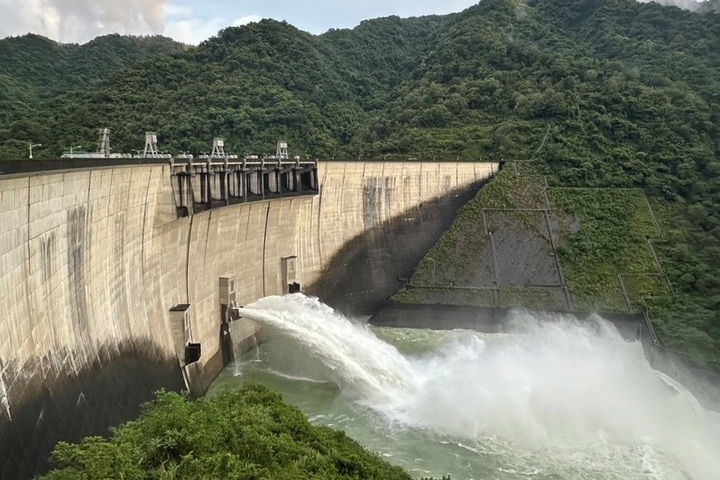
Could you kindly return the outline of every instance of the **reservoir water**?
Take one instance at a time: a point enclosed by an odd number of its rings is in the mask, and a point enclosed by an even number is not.
[[[611,324],[598,317],[582,323],[572,317],[521,312],[512,313],[503,334],[486,335],[475,332],[372,328],[359,321],[344,317],[316,299],[296,294],[282,297],[268,297],[242,309],[241,316],[261,322],[273,331],[272,339],[240,357],[221,374],[209,393],[238,386],[247,381],[261,382],[281,392],[286,401],[302,409],[313,423],[338,428],[388,461],[404,468],[415,477],[451,475],[453,479],[679,479],[708,480],[720,478],[720,416],[701,407],[694,397],[681,386],[648,366],[639,343],[624,341]]]

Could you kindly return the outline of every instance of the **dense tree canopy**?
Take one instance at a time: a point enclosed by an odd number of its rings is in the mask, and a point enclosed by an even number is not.
[[[41,478],[45,480],[142,479],[321,479],[367,479],[408,480],[412,478],[400,468],[392,466],[366,450],[343,433],[324,427],[313,426],[301,411],[283,402],[280,395],[264,386],[252,384],[237,390],[190,402],[187,397],[176,393],[159,392],[155,401],[146,405],[140,418],[114,429],[110,438],[88,437],[78,444],[59,443],[51,456],[57,468]]]

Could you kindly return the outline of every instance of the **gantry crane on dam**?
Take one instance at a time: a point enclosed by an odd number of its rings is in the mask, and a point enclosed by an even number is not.
[[[68,152],[64,152],[60,157],[76,159],[84,158],[107,159],[129,158],[170,159],[195,159],[194,155],[186,152],[176,155],[169,154],[160,150],[158,144],[158,137],[156,132],[149,131],[145,133],[145,145],[143,150],[134,150],[135,154],[123,153],[113,153],[110,144],[110,128],[100,128],[98,132],[97,151],[91,152],[79,150],[80,146],[70,148]],[[225,139],[217,136],[213,141],[211,153],[199,155],[197,158],[201,160],[221,160],[225,159],[232,160],[239,160],[239,155],[225,153]],[[287,141],[278,141],[275,155],[271,155],[263,157],[268,160],[290,160]],[[257,160],[262,157],[256,155],[247,155],[243,158],[250,160]],[[292,160],[300,160],[300,156],[295,156]]]
[[[247,155],[242,158],[226,152],[224,138],[214,137],[211,153],[198,156],[186,153],[174,156],[160,151],[156,132],[145,132],[145,148],[135,154],[111,153],[109,128],[99,129],[97,150],[93,152],[73,151],[64,154],[58,159],[46,159],[28,162],[4,162],[1,169],[8,173],[75,168],[87,168],[118,165],[143,164],[169,162],[178,217],[183,217],[218,207],[254,201],[303,195],[315,195],[319,193],[318,160],[303,160],[298,156],[290,157],[288,153],[288,143],[282,140],[277,142],[275,154],[269,156]]]

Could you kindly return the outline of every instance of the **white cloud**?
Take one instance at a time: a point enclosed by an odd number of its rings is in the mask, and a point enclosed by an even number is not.
[[[247,15],[237,18],[232,22],[227,18],[216,16],[204,18],[189,6],[179,5],[170,0],[0,0],[0,38],[7,36],[22,35],[31,32],[39,34],[64,43],[84,43],[100,35],[110,33],[133,34],[162,34],[188,44],[197,44],[214,35],[220,30],[230,25],[238,26],[261,20],[258,15]]]
[[[180,42],[188,44],[195,45],[214,35],[221,29],[227,26],[227,20],[218,17],[207,20],[202,20],[195,18],[191,18],[168,21],[162,35],[170,37]]]
[[[162,32],[164,25],[163,6],[167,0],[78,0],[0,0],[0,10],[4,13],[0,18],[0,36],[21,35],[30,32],[37,33],[62,42],[85,42],[99,35],[114,32],[126,34],[146,34]]]
[[[168,18],[168,17],[187,18],[191,17],[193,12],[191,7],[186,6],[180,6],[172,4],[165,4],[163,7],[163,12],[165,17]]]
[[[163,34],[178,41],[188,44],[196,45],[209,38],[217,34],[220,30],[229,26],[241,26],[249,23],[261,21],[261,17],[257,15],[248,15],[240,17],[229,23],[225,18],[216,17],[206,20],[202,20],[196,17],[191,9],[183,8],[175,11],[174,15],[177,19],[168,18]]]
[[[255,23],[260,21],[261,17],[257,15],[246,15],[235,20],[230,24],[233,26],[239,26],[246,25],[250,23]]]
[[[704,0],[646,0],[638,0],[639,2],[644,3],[649,3],[653,2],[668,6],[676,6],[685,9],[694,11],[701,7],[701,3],[704,3]]]

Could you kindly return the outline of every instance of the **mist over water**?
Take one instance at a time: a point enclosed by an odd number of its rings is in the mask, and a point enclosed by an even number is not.
[[[280,389],[291,403],[297,403],[314,421],[345,430],[352,437],[418,476],[452,474],[453,478],[597,478],[716,479],[720,473],[720,423],[717,414],[704,410],[684,388],[650,368],[638,343],[624,341],[611,324],[598,317],[582,323],[571,317],[514,312],[503,334],[488,335],[467,331],[437,331],[398,329],[374,329],[340,315],[315,299],[298,294],[281,297],[268,297],[242,309],[241,315],[266,324],[279,335],[241,362],[242,378],[263,380]]]

